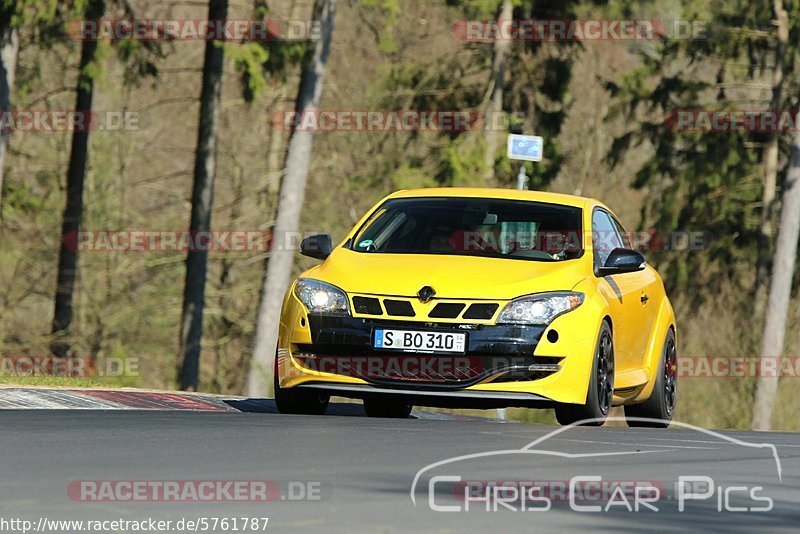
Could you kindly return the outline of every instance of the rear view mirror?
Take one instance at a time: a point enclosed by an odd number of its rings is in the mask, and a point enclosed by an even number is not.
[[[603,276],[640,271],[645,268],[646,262],[644,255],[637,251],[629,249],[617,248],[611,252],[606,260],[605,265],[598,269],[599,275]]]
[[[317,234],[306,238],[301,242],[300,251],[302,255],[323,260],[327,258],[332,253],[332,237],[328,234]]]

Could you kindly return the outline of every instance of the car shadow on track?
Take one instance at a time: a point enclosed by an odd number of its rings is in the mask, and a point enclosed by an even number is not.
[[[279,414],[274,399],[254,398],[248,398],[246,399],[225,399],[224,403],[242,412]],[[325,415],[360,417],[366,417],[362,403],[330,403]]]

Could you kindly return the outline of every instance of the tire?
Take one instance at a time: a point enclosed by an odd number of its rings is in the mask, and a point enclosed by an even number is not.
[[[591,375],[585,404],[557,404],[555,408],[556,419],[562,425],[569,425],[586,419],[580,426],[602,426],[605,422],[611,407],[614,383],[614,356],[612,332],[608,322],[604,321],[599,333],[595,351]]]
[[[275,400],[278,411],[283,414],[323,415],[326,411],[330,400],[330,395],[317,390],[305,390],[293,388],[281,388],[279,384],[278,375],[278,369],[277,356],[276,354],[274,373],[274,388]]]
[[[674,331],[670,329],[665,339],[660,361],[660,371],[656,379],[653,391],[648,399],[641,404],[629,405],[624,406],[627,426],[634,427],[667,428],[672,418],[677,397],[677,352]],[[650,419],[650,421],[643,421],[630,418],[643,418]]]
[[[387,418],[395,418],[404,419],[408,418],[413,406],[401,399],[364,398],[364,408],[368,417]]]

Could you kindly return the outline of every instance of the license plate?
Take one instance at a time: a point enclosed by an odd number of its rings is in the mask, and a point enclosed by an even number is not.
[[[409,350],[424,352],[446,352],[465,353],[466,333],[457,333],[384,329],[375,329],[374,348],[380,349]]]

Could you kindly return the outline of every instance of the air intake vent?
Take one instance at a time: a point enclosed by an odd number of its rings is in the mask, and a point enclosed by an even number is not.
[[[448,318],[450,319],[457,318],[460,313],[466,306],[462,303],[438,303],[431,311],[429,314],[429,318]]]
[[[353,299],[353,303],[356,313],[372,315],[382,315],[382,311],[379,300],[375,298],[372,298],[355,296]]]
[[[472,304],[463,315],[464,320],[465,319],[488,320],[492,318],[498,307],[498,304],[491,303],[493,304]]]
[[[384,299],[383,303],[388,315],[396,316],[411,317],[415,316],[414,310],[410,302],[397,300]]]

